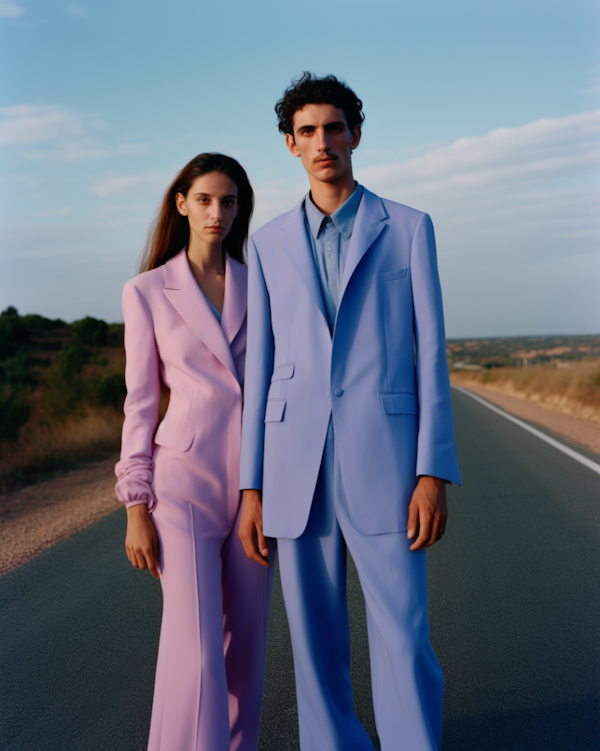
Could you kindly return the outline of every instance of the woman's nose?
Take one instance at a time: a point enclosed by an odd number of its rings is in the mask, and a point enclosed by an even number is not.
[[[212,204],[211,209],[211,214],[214,219],[221,219],[223,216],[223,208],[220,203],[221,202],[216,202]]]

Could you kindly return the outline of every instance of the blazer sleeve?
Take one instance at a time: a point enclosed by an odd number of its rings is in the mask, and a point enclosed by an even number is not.
[[[417,379],[419,406],[419,428],[417,454],[417,475],[432,475],[457,484],[461,483],[456,451],[452,404],[447,362],[441,289],[437,266],[436,249],[433,226],[430,217],[424,213],[416,226],[411,249],[411,274],[413,294]]]
[[[270,301],[259,257],[254,240],[250,238],[248,245],[248,304],[247,317],[248,321],[242,433],[240,477],[240,489],[262,489],[264,446],[264,422],[268,391],[273,370],[274,345],[271,318]]]
[[[125,324],[126,378],[127,394],[124,406],[125,419],[123,424],[121,458],[114,469],[117,477],[116,492],[118,500],[125,503],[127,507],[146,503],[151,512],[157,503],[152,489],[154,435],[158,421],[160,393],[159,359],[154,332],[153,319],[148,305],[134,285],[130,283],[126,284],[123,293],[123,311]]]

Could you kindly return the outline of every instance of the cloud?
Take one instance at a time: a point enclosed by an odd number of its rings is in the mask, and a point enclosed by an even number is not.
[[[75,4],[70,4],[68,7],[69,12],[73,15],[78,17],[87,18],[89,17],[89,11],[83,7],[79,5]]]
[[[40,105],[19,104],[0,109],[0,115],[3,119],[0,123],[0,146],[31,146],[56,142],[63,142],[84,136],[87,132],[104,125],[97,115],[85,115],[75,110],[70,110],[57,105]]]
[[[112,176],[108,176],[103,179],[96,182],[92,187],[92,192],[99,197],[108,197],[126,195],[154,190],[162,183],[165,183],[165,177],[157,172],[150,172],[143,175],[133,175],[116,177]]]
[[[26,12],[25,8],[24,8],[6,0],[0,0],[0,17],[7,18],[16,18],[21,16]]]
[[[495,130],[485,136],[462,138],[447,146],[436,148],[421,156],[404,162],[381,167],[366,168],[360,171],[360,179],[395,192],[406,190],[424,195],[445,190],[497,189],[510,184],[523,188],[549,179],[556,180],[600,165],[600,110],[594,112],[553,119],[542,119],[517,128],[504,128]]]
[[[447,330],[451,336],[542,333],[596,330],[600,324],[595,288],[599,282],[597,251],[600,235],[600,223],[598,219],[600,163],[600,111],[552,119],[543,119],[515,128],[501,128],[482,136],[463,138],[410,160],[358,170],[356,179],[379,194],[431,213],[435,225],[440,267],[445,293]]]
[[[59,105],[18,104],[0,109],[0,146],[16,148],[20,150],[21,155],[29,159],[67,162],[114,157],[126,157],[135,156],[145,152],[147,147],[143,144],[123,143],[112,146],[107,146],[92,134],[96,131],[108,128],[99,115],[92,115],[65,108]]]

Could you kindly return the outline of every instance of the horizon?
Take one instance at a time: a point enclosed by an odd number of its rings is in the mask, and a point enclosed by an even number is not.
[[[537,333],[531,334],[504,334],[473,336],[445,337],[445,341],[463,341],[470,340],[475,341],[501,339],[534,339],[571,338],[600,337],[600,330],[591,332],[575,333],[574,332],[541,334]],[[39,316],[48,320],[58,320],[65,324],[70,325],[87,317],[86,315],[76,319],[70,320],[66,320],[59,317],[50,318],[42,313],[36,312],[21,312],[16,306],[8,304],[0,313],[5,312],[7,308],[11,307],[15,309],[20,317],[31,316]],[[123,320],[112,320],[98,319],[104,321],[109,325],[125,325]]]

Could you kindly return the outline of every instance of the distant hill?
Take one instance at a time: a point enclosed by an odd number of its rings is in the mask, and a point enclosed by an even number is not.
[[[509,366],[525,366],[535,364],[560,364],[600,357],[600,335],[576,335],[572,336],[550,336],[508,337],[477,339],[448,339],[446,343],[448,361],[451,366],[459,369],[463,366],[479,366],[487,368]]]

